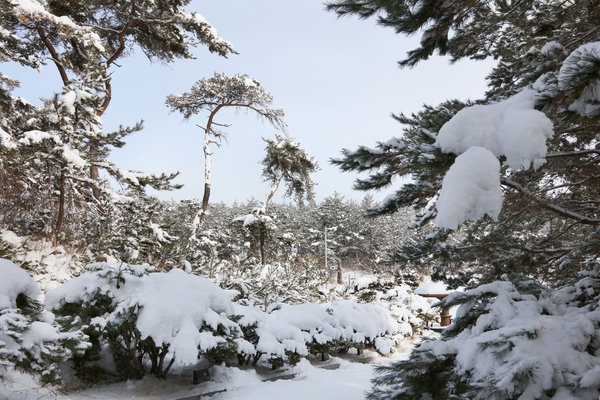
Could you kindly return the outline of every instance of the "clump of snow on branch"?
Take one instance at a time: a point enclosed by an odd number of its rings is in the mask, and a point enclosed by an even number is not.
[[[87,91],[77,89],[68,91],[62,95],[59,99],[59,104],[67,110],[71,114],[76,114],[76,109],[75,105],[83,101],[95,96]]]
[[[502,203],[502,193],[499,181],[500,164],[496,158],[506,156],[505,163],[511,168],[516,169],[533,167],[537,169],[544,164],[547,151],[546,141],[553,137],[553,123],[541,112],[534,109],[537,90],[527,89],[503,101],[488,105],[475,105],[459,111],[452,119],[442,126],[436,140],[436,144],[444,153],[453,153],[459,156],[444,178],[441,192],[437,204],[438,215],[437,226],[454,229],[467,220],[478,220],[489,214],[494,220],[498,217]]]
[[[209,45],[209,49],[218,48],[222,50],[219,50],[226,54],[228,52],[235,53],[232,43],[221,38],[217,32],[216,28],[207,21],[203,16],[196,12],[189,14],[184,14],[183,20],[190,22],[197,25],[201,27],[201,34]]]
[[[547,150],[546,141],[553,136],[553,124],[543,113],[534,109],[534,105],[537,92],[531,89],[526,89],[516,95],[498,103],[487,105],[477,105],[465,108],[459,112],[441,128],[435,144],[445,153],[463,154],[470,148],[474,146],[482,147],[490,151],[497,157],[502,155],[506,156],[506,164],[514,169],[528,168],[532,165],[537,168],[544,164]]]
[[[273,222],[272,218],[266,215],[265,208],[263,207],[254,207],[250,214],[243,215],[235,218],[234,217],[233,221],[241,221],[244,227],[249,226],[259,221],[267,222],[268,223]]]
[[[600,62],[600,42],[591,42],[581,46],[571,53],[564,62],[558,74],[558,88],[561,90],[576,90],[582,84],[580,76],[596,76],[598,65]],[[583,116],[590,116],[596,114],[600,108],[600,83],[598,79],[594,79],[581,91],[581,95],[569,106],[569,110],[576,112]]]
[[[438,213],[436,220],[437,225],[444,228],[455,229],[466,220],[478,220],[487,215],[496,220],[501,210],[503,197],[500,185],[500,164],[497,158],[490,151],[475,145],[456,158],[455,162],[448,171],[443,179],[442,188],[436,205]]]

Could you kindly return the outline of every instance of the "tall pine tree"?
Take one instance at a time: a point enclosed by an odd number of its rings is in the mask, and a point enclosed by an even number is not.
[[[393,116],[404,125],[403,135],[370,149],[344,150],[341,158],[332,161],[344,171],[366,171],[370,176],[355,183],[358,190],[389,188],[396,177],[409,177],[412,181],[398,189],[373,214],[392,212],[408,205],[424,210],[418,224],[436,221],[442,228],[419,243],[401,246],[396,259],[404,266],[418,266],[426,270],[433,266],[433,276],[456,285],[477,285],[501,279],[516,282],[496,282],[447,301],[445,305],[464,304],[452,329],[446,331],[441,341],[426,343],[413,353],[410,360],[379,369],[371,399],[530,398],[596,398],[600,384],[589,375],[598,361],[567,363],[549,358],[553,326],[577,326],[574,315],[589,324],[584,337],[564,336],[579,342],[566,347],[580,349],[579,360],[595,354],[598,345],[591,338],[598,334],[598,320],[588,313],[599,304],[594,288],[583,294],[580,287],[596,287],[597,273],[588,273],[587,283],[575,283],[582,271],[596,271],[600,252],[598,237],[598,119],[600,64],[600,10],[598,1],[507,1],[503,0],[439,2],[431,0],[342,0],[329,2],[327,8],[341,15],[355,15],[361,18],[376,18],[380,25],[393,28],[398,34],[421,34],[421,44],[399,63],[401,67],[413,67],[436,52],[455,61],[465,58],[477,60],[492,57],[498,62],[488,77],[489,91],[477,104],[451,100],[409,116],[400,113]],[[502,307],[516,318],[510,329],[496,311]],[[482,373],[480,364],[493,359],[494,373]],[[538,301],[536,312],[523,314],[524,306]],[[543,286],[532,284],[530,278],[538,280]]]

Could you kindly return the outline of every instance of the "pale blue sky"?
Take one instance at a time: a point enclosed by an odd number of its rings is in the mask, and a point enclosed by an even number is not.
[[[231,75],[243,72],[258,80],[274,97],[274,107],[284,109],[289,133],[307,152],[319,161],[322,171],[315,174],[317,201],[337,191],[348,198],[361,199],[364,194],[351,191],[354,174],[342,174],[328,163],[329,158],[338,156],[342,148],[354,149],[360,144],[369,146],[401,134],[401,126],[389,117],[392,112],[416,112],[423,103],[436,104],[449,98],[474,99],[482,97],[485,90],[485,77],[492,67],[490,62],[461,62],[450,66],[447,59],[436,57],[410,70],[399,70],[395,63],[418,43],[418,37],[406,38],[394,34],[392,30],[376,26],[373,20],[362,21],[355,18],[337,19],[334,14],[325,12],[322,0],[195,0],[189,9],[202,14],[240,54],[224,59],[201,47],[196,50],[197,60],[181,60],[169,66],[150,64],[142,53],[121,61],[113,76],[113,100],[103,119],[106,129],[133,124],[142,118],[145,122],[145,130],[130,137],[125,148],[115,150],[110,159],[120,167],[147,172],[181,172],[178,182],[186,184],[183,190],[159,194],[162,199],[200,198],[202,194],[204,161],[201,130],[194,125],[205,123],[206,115],[200,115],[185,123],[179,114],[170,114],[164,104],[166,95],[186,92],[196,80],[212,76],[215,71]],[[242,201],[253,196],[263,200],[270,188],[261,181],[260,161],[264,154],[264,143],[260,137],[273,138],[276,132],[274,128],[257,120],[255,116],[222,111],[216,121],[230,124],[228,142],[214,150],[212,201]],[[52,65],[48,65],[43,74],[31,73],[17,75],[3,65],[3,72],[21,80],[23,88],[20,93],[30,101],[38,97],[51,97],[43,81],[53,80],[58,88],[59,78]],[[382,200],[388,192],[374,194],[375,200]]]

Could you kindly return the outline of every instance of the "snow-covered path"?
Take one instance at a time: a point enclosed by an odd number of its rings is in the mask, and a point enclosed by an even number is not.
[[[372,365],[340,361],[341,365],[339,369],[333,370],[325,370],[309,366],[292,380],[280,380],[273,382],[262,382],[255,384],[244,385],[231,389],[227,392],[218,394],[212,397],[213,400],[254,400],[275,399],[298,400],[330,400],[334,399],[355,400],[364,399],[364,392],[369,389],[372,375]]]

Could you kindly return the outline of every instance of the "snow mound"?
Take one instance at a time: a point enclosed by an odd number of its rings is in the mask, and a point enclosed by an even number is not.
[[[16,301],[17,298],[21,293],[33,299],[37,299],[39,289],[34,280],[30,277],[28,273],[10,261],[4,259],[0,259],[0,309],[13,308],[17,308]]]

